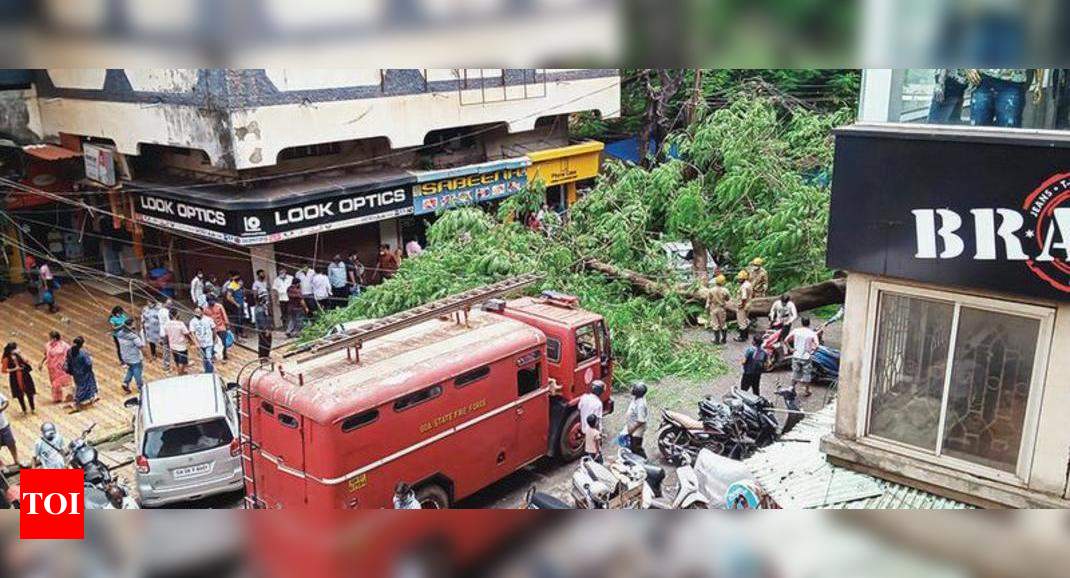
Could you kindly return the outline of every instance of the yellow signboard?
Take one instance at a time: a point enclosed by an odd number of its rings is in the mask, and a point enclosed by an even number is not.
[[[604,148],[604,144],[596,140],[574,145],[529,153],[527,156],[531,159],[532,163],[528,170],[528,179],[530,183],[540,179],[547,186],[552,186],[579,181],[595,177],[599,174],[601,152]]]

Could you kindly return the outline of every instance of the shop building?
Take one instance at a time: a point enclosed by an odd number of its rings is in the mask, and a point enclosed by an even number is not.
[[[866,84],[861,123],[837,131],[828,255],[829,267],[848,271],[845,323],[835,433],[823,440],[822,448],[832,462],[981,506],[1070,507],[1070,311],[1070,134],[1061,131],[902,122],[902,111],[874,105],[890,87],[884,82]],[[892,76],[886,71],[866,72],[885,81]]]
[[[100,209],[119,215],[115,220],[137,255],[145,255],[145,265],[117,271],[123,275],[168,268],[180,284],[198,269],[219,275],[235,269],[248,279],[257,268],[274,275],[276,263],[326,262],[336,253],[356,251],[372,266],[380,242],[398,248],[410,239],[419,239],[436,209],[463,203],[490,203],[523,189],[535,171],[554,190],[597,174],[599,145],[570,142],[567,115],[592,110],[608,118],[620,113],[620,77],[616,69],[359,69],[353,70],[79,69],[34,71],[31,87],[21,89],[20,98],[30,112],[25,129],[82,157],[87,150],[105,151],[104,166],[118,176],[113,184],[85,179],[114,199]],[[566,167],[565,172],[548,170],[550,160]],[[571,158],[582,170],[566,170]]]

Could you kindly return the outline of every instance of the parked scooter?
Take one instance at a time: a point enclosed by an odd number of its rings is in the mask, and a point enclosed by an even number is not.
[[[110,508],[108,495],[109,489],[116,488],[121,492],[124,499],[129,496],[129,491],[124,482],[120,479],[113,478],[109,469],[104,463],[100,461],[98,452],[94,446],[86,440],[97,424],[93,423],[69,444],[68,468],[83,470],[84,479],[84,491],[85,509],[103,509]]]
[[[824,346],[820,346],[811,358],[814,370],[814,382],[820,384],[832,384],[838,381],[840,360],[840,351],[836,349]]]
[[[709,509],[708,499],[699,490],[699,481],[694,468],[689,458],[685,455],[682,459],[682,463],[676,470],[678,485],[677,491],[671,500],[665,498],[663,494],[663,486],[666,475],[663,468],[649,464],[646,459],[623,448],[620,454],[621,461],[643,467],[647,473],[647,486],[644,490],[643,508],[652,509]]]
[[[646,479],[646,469],[640,464],[619,460],[606,466],[588,457],[583,457],[577,470],[573,473],[571,493],[577,509],[642,509],[644,490],[647,486]]]

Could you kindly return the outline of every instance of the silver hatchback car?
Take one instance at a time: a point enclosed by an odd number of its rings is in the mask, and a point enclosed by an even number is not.
[[[128,405],[137,406],[135,421],[135,441],[138,449],[135,478],[142,505],[148,507],[159,506],[239,490],[244,486],[237,409],[227,387],[217,374],[199,374],[168,378],[145,384],[140,397],[128,401]]]

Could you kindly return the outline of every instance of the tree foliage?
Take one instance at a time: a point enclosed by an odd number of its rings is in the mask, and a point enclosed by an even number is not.
[[[670,377],[707,378],[724,369],[711,348],[684,343],[680,335],[697,307],[676,296],[654,301],[636,295],[625,282],[610,279],[579,267],[584,259],[595,258],[669,282],[687,282],[670,264],[663,251],[663,243],[696,238],[709,245],[729,273],[757,255],[766,258],[774,290],[821,280],[827,276],[824,261],[832,151],[830,129],[849,120],[849,112],[828,113],[790,104],[780,97],[750,90],[732,94],[725,106],[701,110],[698,122],[668,137],[677,154],[650,169],[607,161],[596,187],[571,207],[569,219],[535,232],[523,226],[523,216],[540,208],[545,192],[538,184],[504,201],[494,216],[477,207],[454,209],[439,215],[428,234],[428,247],[420,256],[404,260],[395,277],[366,291],[346,308],[323,315],[305,335],[312,338],[340,321],[380,317],[514,275],[538,271],[544,278],[536,291],[551,289],[578,295],[584,307],[605,316],[610,327],[621,383]]]

